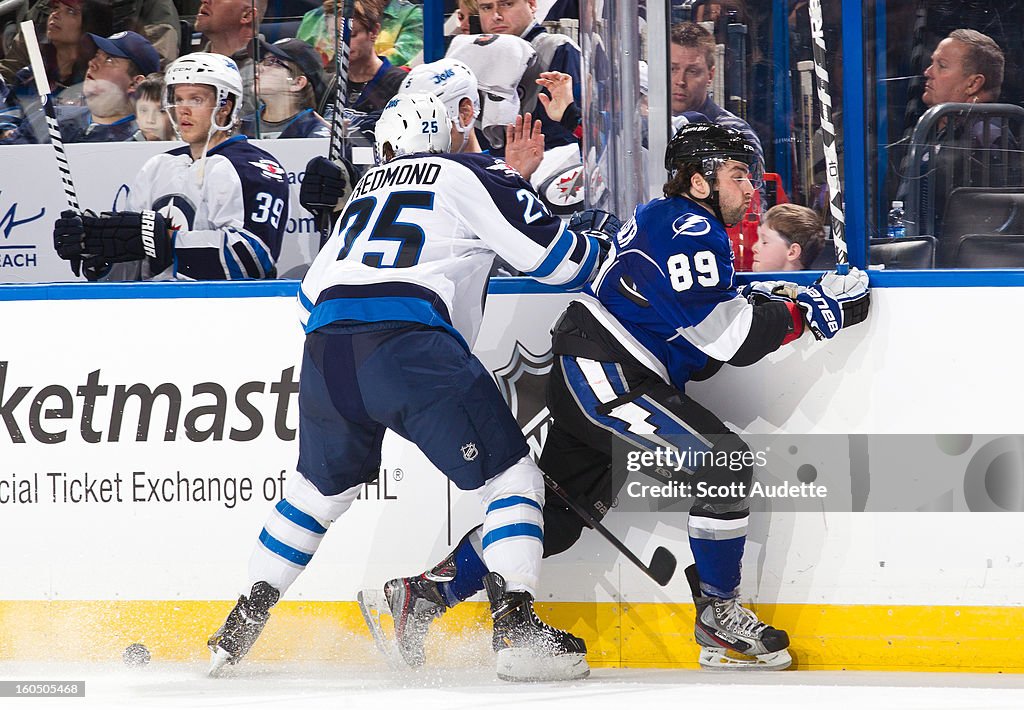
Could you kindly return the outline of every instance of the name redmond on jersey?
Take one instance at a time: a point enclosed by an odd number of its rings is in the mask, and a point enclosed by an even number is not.
[[[30,438],[43,445],[77,441],[93,444],[123,441],[161,440],[168,442],[184,439],[197,443],[227,439],[240,442],[252,441],[267,433],[283,441],[293,441],[297,430],[288,425],[289,419],[297,420],[297,398],[299,386],[294,367],[285,367],[273,381],[250,381],[239,384],[232,390],[217,382],[207,381],[184,385],[170,382],[111,384],[98,368],[89,373],[82,382],[68,386],[56,383],[39,385],[21,384],[14,378],[10,361],[0,361],[0,442],[7,440],[14,444],[26,444]]]
[[[419,185],[432,185],[436,183],[442,167],[436,163],[426,163],[407,161],[401,164],[384,166],[370,171],[359,181],[351,197],[355,198],[385,187],[392,187],[412,184]]]

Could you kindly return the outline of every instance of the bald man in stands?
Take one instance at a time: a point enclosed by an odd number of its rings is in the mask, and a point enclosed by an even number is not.
[[[195,21],[195,30],[202,33],[205,40],[202,50],[231,57],[236,63],[242,76],[244,88],[242,115],[243,120],[250,118],[255,114],[256,100],[254,89],[254,62],[249,52],[251,40],[258,34],[258,27],[267,9],[267,0],[202,0]]]

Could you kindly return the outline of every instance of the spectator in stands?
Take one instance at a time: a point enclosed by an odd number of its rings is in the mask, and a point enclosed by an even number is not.
[[[479,10],[476,0],[459,0],[455,14],[458,28],[458,34],[479,34],[483,31],[480,25]]]
[[[121,32],[106,38],[91,34],[86,35],[85,44],[93,49],[83,85],[86,107],[59,107],[58,119],[63,139],[66,143],[144,140],[135,119],[133,98],[136,88],[146,79],[146,75],[159,70],[160,57],[148,40],[134,32]],[[28,123],[24,123],[4,143],[36,143],[37,139]]]
[[[929,108],[942,103],[972,103],[997,101],[1001,92],[1004,73],[1004,54],[1001,48],[987,35],[972,29],[957,29],[939,43],[931,58],[931,64],[924,70],[925,84],[922,100]]]
[[[195,29],[203,34],[206,42],[202,50],[231,57],[237,65],[242,78],[245,91],[241,113],[243,121],[255,115],[256,99],[254,88],[254,61],[249,52],[251,42],[257,36],[258,27],[267,9],[267,0],[202,0],[195,22]]]
[[[406,66],[421,53],[423,46],[423,35],[424,31],[422,7],[405,0],[390,0],[383,9],[381,20],[381,28],[374,45],[375,53],[387,59],[393,66]]]
[[[272,44],[261,41],[261,60],[256,66],[256,85],[260,101],[260,137],[265,138],[285,138],[330,137],[330,127],[315,110],[326,90],[326,83],[319,57],[313,48],[301,40],[289,37]],[[251,127],[243,123],[243,132],[252,136]]]
[[[823,248],[825,241],[823,224],[818,214],[810,208],[790,203],[782,203],[769,209],[758,228],[758,238],[753,247],[752,272],[794,271],[809,268]]]
[[[997,101],[1002,90],[1005,62],[1003,50],[987,35],[972,29],[956,29],[940,42],[932,54],[930,65],[924,70],[925,85],[922,100],[928,108],[947,103],[987,103]],[[934,211],[935,234],[940,237],[946,198],[954,187],[973,184],[997,187],[1004,185],[1001,170],[984,170],[980,153],[971,155],[971,175],[963,174],[959,167],[963,163],[954,151],[941,151],[937,147],[920,153],[920,165],[907,166],[908,151],[899,170],[900,181],[896,198],[906,201],[910,191],[924,175],[933,174],[931,199]],[[1000,118],[979,119],[969,111],[950,115],[941,119],[934,137],[935,144],[962,145],[976,151],[996,151],[986,154],[988,167],[1002,165],[1005,159],[1000,148],[1006,126]],[[1015,170],[1008,184],[1015,184],[1019,177]],[[907,215],[910,221],[921,219],[922,215]],[[986,172],[991,176],[986,182],[980,180]]]
[[[575,132],[580,120],[581,53],[577,44],[566,35],[549,33],[535,18],[536,0],[479,0],[477,4],[483,32],[518,36],[530,43],[537,54],[537,68],[539,72],[555,72],[568,75],[574,101],[558,120],[549,115],[545,100],[538,98],[537,88],[527,86],[519,113],[531,112],[541,123],[545,139],[545,150],[568,145],[579,145]],[[539,88],[547,93],[544,98],[551,97],[549,84],[541,83]]]
[[[180,23],[179,14],[173,0],[101,0],[106,13],[111,16],[111,25],[85,30],[105,36],[122,31],[134,31],[146,37],[162,57],[162,64],[177,58],[180,39]],[[41,31],[43,19],[47,17],[53,5],[53,0],[39,0],[27,6],[25,12],[19,13],[18,20],[31,19]]]
[[[713,36],[701,26],[690,21],[674,24],[671,31],[670,64],[671,107],[674,118],[688,111],[696,111],[708,117],[712,122],[738,130],[757,148],[758,156],[763,162],[763,150],[759,139],[746,121],[717,105],[708,95],[715,73],[715,42]]]
[[[173,140],[175,136],[169,118],[163,108],[163,100],[165,87],[162,73],[153,73],[146,77],[135,90],[135,112],[136,120],[144,138],[149,141],[166,141]]]
[[[84,80],[89,56],[82,53],[81,40],[86,33],[93,33],[105,36],[112,33],[110,4],[96,0],[61,0],[54,3],[47,16],[45,27],[45,37],[40,43],[40,48],[52,92],[59,93],[65,88],[79,84]],[[34,96],[35,90],[28,53],[23,39],[19,32],[9,53],[0,63],[0,74],[16,93],[24,88]]]
[[[351,33],[347,107],[355,111],[366,113],[382,110],[387,103],[396,93],[407,75],[406,71],[392,65],[387,58],[377,55],[374,48],[381,27],[380,14],[373,3],[362,0],[355,0],[354,15],[351,24]],[[328,95],[334,94],[332,85]]]

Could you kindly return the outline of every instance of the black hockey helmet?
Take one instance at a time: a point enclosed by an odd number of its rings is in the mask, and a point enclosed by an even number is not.
[[[665,155],[665,166],[671,175],[689,165],[697,169],[711,187],[711,194],[704,200],[720,220],[725,222],[720,206],[716,175],[719,167],[729,160],[735,160],[748,166],[750,181],[756,191],[763,185],[763,166],[754,145],[735,129],[710,122],[694,122],[683,125],[668,143]]]
[[[665,166],[671,173],[686,165],[699,165],[705,178],[713,178],[716,169],[726,160],[735,160],[751,166],[752,180],[760,181],[763,176],[755,146],[751,143],[737,130],[710,122],[696,122],[683,125],[668,143],[665,155]]]

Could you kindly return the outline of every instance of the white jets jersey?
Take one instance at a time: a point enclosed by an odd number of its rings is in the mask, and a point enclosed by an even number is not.
[[[126,209],[130,211],[153,210],[160,212],[174,229],[174,264],[162,274],[147,274],[145,261],[124,265],[144,272],[133,278],[152,279],[251,279],[274,278],[288,216],[288,188],[285,171],[273,156],[248,142],[244,136],[235,136],[215,146],[208,153],[200,180],[200,161],[193,161],[187,145],[150,158],[136,177],[128,197]]]
[[[358,183],[329,241],[325,244],[303,280],[299,295],[303,324],[307,333],[334,321],[411,321],[446,329],[471,348],[479,329],[489,273],[496,254],[516,269],[543,283],[577,289],[589,282],[599,262],[601,250],[598,238],[575,234],[549,213],[529,183],[503,162],[482,154],[422,154],[400,157],[368,171]]]

